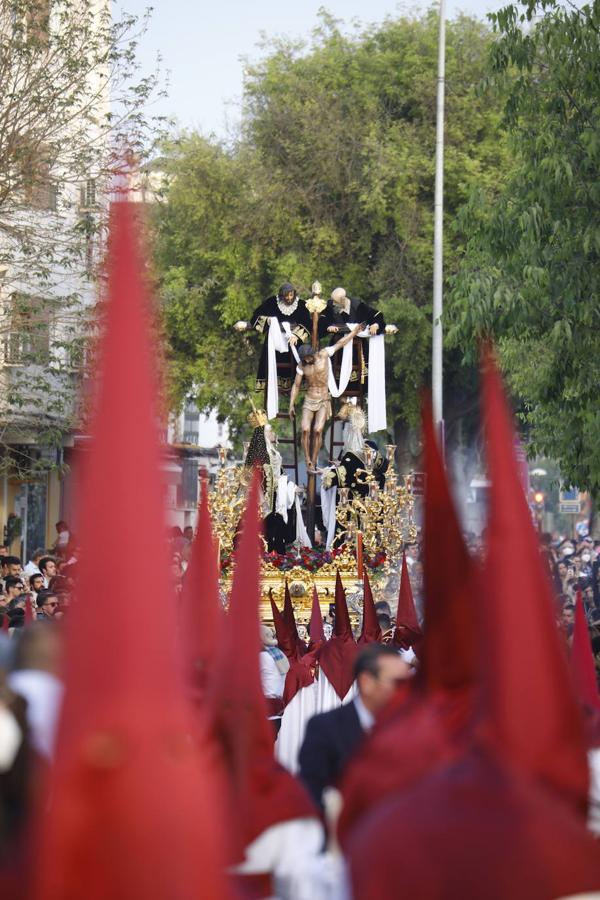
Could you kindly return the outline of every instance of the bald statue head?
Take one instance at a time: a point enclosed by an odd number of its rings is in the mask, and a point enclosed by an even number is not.
[[[345,289],[342,287],[337,287],[332,291],[331,298],[334,305],[340,307],[345,307],[347,300],[347,295]]]

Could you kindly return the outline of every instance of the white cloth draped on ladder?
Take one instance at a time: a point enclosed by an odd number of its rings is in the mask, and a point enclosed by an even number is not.
[[[300,362],[295,346],[289,346],[289,340],[291,336],[290,322],[279,323],[277,317],[271,317],[269,327],[267,350],[268,376],[267,381],[267,416],[269,420],[277,417],[279,409],[279,395],[277,381],[277,370],[276,353],[286,353],[290,348],[298,366]],[[284,330],[282,334],[280,324]]]

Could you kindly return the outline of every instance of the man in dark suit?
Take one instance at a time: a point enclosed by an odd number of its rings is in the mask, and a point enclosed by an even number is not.
[[[399,684],[411,676],[411,669],[402,659],[395,648],[376,642],[365,647],[357,656],[353,672],[359,693],[352,701],[338,708],[315,716],[309,720],[299,757],[301,778],[316,803],[322,808],[322,793],[325,788],[336,784],[347,762],[374,724],[376,715],[388,703]]]

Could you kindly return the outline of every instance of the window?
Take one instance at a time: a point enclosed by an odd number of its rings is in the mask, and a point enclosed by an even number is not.
[[[198,499],[198,461],[195,459],[182,459],[182,475],[180,484],[178,485],[177,498],[179,506],[193,509],[197,507]]]
[[[50,312],[42,299],[22,294],[12,294],[9,312],[9,326],[3,340],[3,349],[4,363],[10,365],[23,365],[27,364],[48,365],[50,358]]]
[[[48,148],[24,134],[19,134],[11,142],[11,157],[15,167],[17,184],[21,190],[25,203],[35,209],[41,210],[56,211],[58,199],[58,184],[51,176],[52,164]]]
[[[84,184],[80,186],[80,210],[91,210],[95,208],[97,204],[96,185],[96,180],[92,178],[88,178]]]
[[[80,211],[82,214],[79,225],[84,241],[84,269],[85,273],[88,278],[93,278],[95,274],[95,250],[96,228],[93,215],[87,210],[83,210],[80,206]]]
[[[90,365],[90,345],[86,338],[80,337],[72,340],[68,347],[68,365],[70,369],[77,371],[87,370]]]
[[[183,436],[183,442],[197,445],[199,441],[199,423],[200,415],[198,409],[192,400],[187,400],[184,409]]]

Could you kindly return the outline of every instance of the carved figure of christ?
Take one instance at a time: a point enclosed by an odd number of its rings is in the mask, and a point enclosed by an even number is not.
[[[295,417],[295,405],[303,378],[306,378],[306,395],[303,403],[301,425],[301,439],[308,472],[312,474],[316,472],[319,452],[321,448],[324,427],[331,414],[331,402],[328,385],[329,367],[329,358],[351,341],[365,327],[364,323],[356,325],[354,329],[337,342],[331,347],[317,351],[306,345],[301,346],[299,352],[301,363],[297,370],[290,397],[289,414],[291,420]]]

